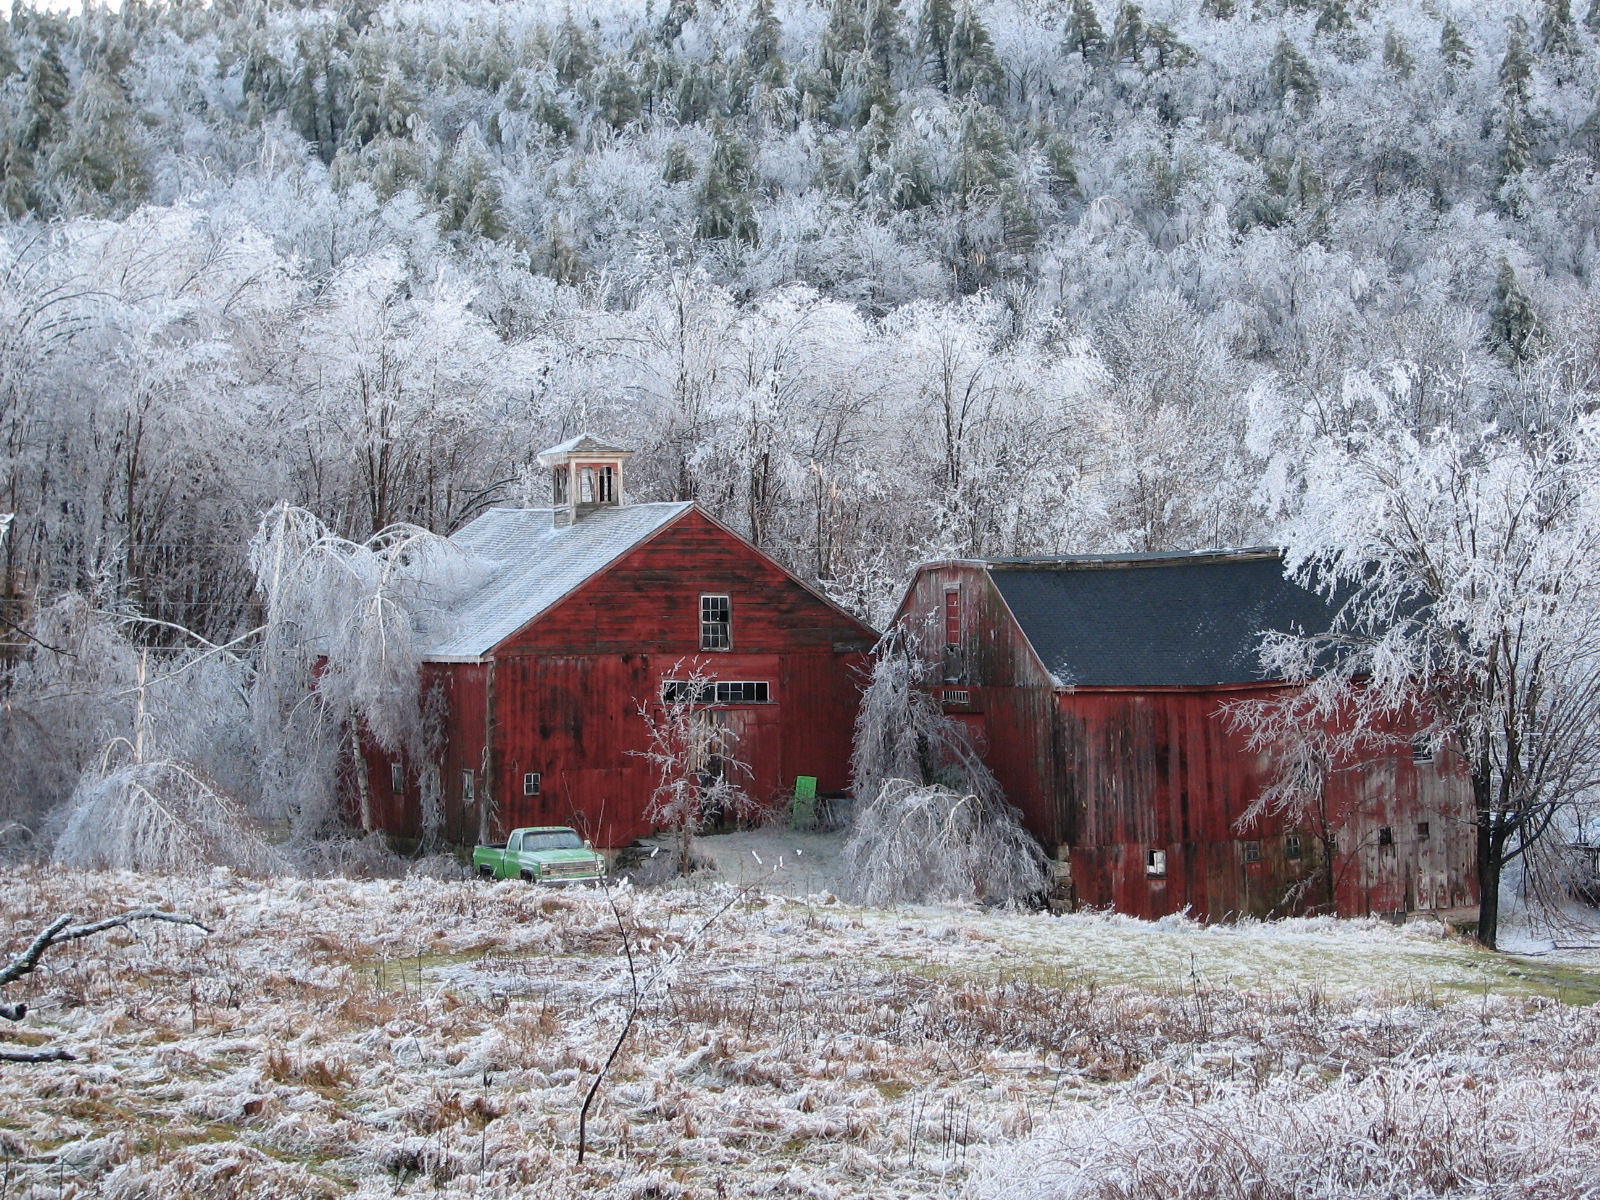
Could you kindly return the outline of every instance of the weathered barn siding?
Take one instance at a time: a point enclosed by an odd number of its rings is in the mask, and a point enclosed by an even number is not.
[[[847,789],[851,733],[873,631],[825,601],[710,519],[692,508],[495,647],[486,663],[427,663],[424,682],[442,681],[450,711],[443,777],[447,838],[469,843],[477,837],[480,806],[492,796],[495,834],[523,825],[566,824],[581,829],[599,846],[617,847],[653,831],[645,813],[657,778],[641,754],[650,742],[640,707],[660,698],[662,682],[699,670],[713,679],[768,682],[772,703],[718,706],[715,719],[737,738],[736,753],[753,771],[739,781],[762,803],[776,803],[801,775],[815,776],[822,792]],[[732,597],[732,650],[700,650],[700,596],[725,593]],[[420,794],[409,771],[407,795],[385,794],[379,827],[414,837],[421,830]],[[369,752],[373,780],[388,792],[388,762]],[[476,803],[464,799],[463,772],[472,770]],[[524,776],[539,774],[539,795],[525,795]]]
[[[1053,855],[1069,858],[1077,902],[1150,918],[1186,909],[1204,919],[1303,911],[1329,905],[1327,874],[1308,886],[1323,860],[1322,828],[1291,828],[1275,817],[1243,830],[1236,824],[1267,783],[1272,763],[1249,747],[1224,714],[1227,705],[1268,695],[1279,685],[1070,687],[1047,672],[983,563],[957,561],[924,566],[913,580],[896,620],[918,631],[930,662],[941,667],[940,696],[965,693],[968,701],[944,706],[973,727],[986,760],[1027,826]],[[1461,765],[1446,751],[1430,763],[1414,763],[1410,757],[1334,766],[1325,792],[1333,844],[1334,907],[1341,913],[1388,913],[1464,906],[1475,901],[1474,832],[1465,810]],[[954,588],[961,617],[959,646],[948,648],[946,594]],[[1166,875],[1152,877],[1147,867],[1151,850],[1166,853]],[[1291,857],[1290,837],[1299,838],[1300,857]]]
[[[1026,825],[1049,848],[1069,839],[1070,825],[1055,800],[1060,765],[1048,737],[1041,743],[1040,733],[1052,727],[1056,687],[1011,616],[991,578],[981,565],[957,561],[936,564],[917,574],[901,607],[901,621],[911,614],[923,651],[948,687],[939,691],[966,691],[969,703],[945,705],[950,714],[967,716],[990,768],[1011,802],[1023,812]],[[959,645],[953,649],[945,644],[946,595],[954,588],[962,627]]]

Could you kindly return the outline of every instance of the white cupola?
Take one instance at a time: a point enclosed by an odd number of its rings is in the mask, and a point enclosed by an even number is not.
[[[569,525],[602,507],[617,507],[623,504],[623,464],[634,452],[609,444],[586,432],[543,451],[537,456],[540,464],[551,470],[554,522],[558,527]]]

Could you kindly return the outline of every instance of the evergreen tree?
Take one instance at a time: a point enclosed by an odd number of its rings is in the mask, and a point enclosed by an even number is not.
[[[1065,48],[1069,53],[1078,52],[1085,62],[1097,62],[1105,51],[1106,39],[1098,18],[1093,0],[1072,0],[1065,36]]]
[[[885,78],[891,77],[897,62],[905,51],[898,0],[866,0],[867,8],[864,20],[864,35],[866,51]]]
[[[1201,11],[1204,15],[1220,20],[1231,20],[1236,14],[1237,9],[1236,0],[1202,0]]]
[[[324,164],[332,164],[347,117],[343,56],[333,49],[324,33],[313,38],[301,37],[298,47],[298,69],[289,90],[288,103],[290,119],[299,134],[315,147]]]
[[[1599,104],[1579,126],[1574,135],[1574,141],[1587,150],[1591,157],[1600,162],[1600,105]]]
[[[1154,52],[1154,66],[1157,71],[1184,65],[1192,61],[1195,55],[1191,47],[1179,40],[1171,27],[1161,22],[1149,22],[1145,42],[1146,48]]]
[[[952,33],[950,49],[952,72],[949,91],[957,97],[971,97],[987,102],[996,99],[1003,83],[1003,71],[989,34],[970,4],[963,6]]]
[[[84,79],[72,102],[70,112],[70,131],[50,156],[50,175],[74,188],[82,198],[94,197],[104,207],[124,212],[142,199],[150,182],[144,164],[145,152],[135,115],[119,82],[97,71]]]
[[[1509,260],[1503,258],[1491,299],[1490,314],[1490,343],[1508,364],[1517,365],[1535,356],[1543,339],[1543,332],[1529,296],[1522,286]]]
[[[1508,103],[1504,122],[1499,181],[1502,185],[1525,170],[1530,163],[1531,149],[1519,107],[1514,103]]]
[[[1541,27],[1541,38],[1540,49],[1542,54],[1574,57],[1582,53],[1582,46],[1579,40],[1569,0],[1544,0],[1544,11]]]
[[[595,95],[595,106],[599,116],[612,128],[620,130],[639,118],[641,114],[640,98],[628,70],[621,63],[613,62],[608,65]]]
[[[697,169],[689,149],[682,142],[674,142],[669,146],[663,169],[663,179],[669,184],[676,184],[691,181],[697,173]]]
[[[759,241],[759,229],[749,193],[753,185],[750,148],[741,140],[729,134],[718,120],[713,127],[714,143],[712,153],[706,165],[704,179],[698,198],[700,208],[697,235],[706,240],[724,240],[753,245]]]
[[[954,187],[961,206],[966,209],[978,207],[999,197],[1002,186],[1016,179],[1016,163],[1001,120],[991,108],[978,104],[970,104],[965,108],[954,172]]]
[[[1447,16],[1444,20],[1441,33],[1440,54],[1447,68],[1454,71],[1464,70],[1471,67],[1474,60],[1474,54],[1453,17]]]
[[[1076,171],[1071,143],[1060,130],[1050,127],[1040,141],[1040,150],[1048,175],[1047,187],[1051,196],[1059,200],[1081,198],[1081,187]]]
[[[591,38],[576,21],[569,8],[556,35],[550,54],[550,62],[562,87],[571,87],[588,77],[598,61],[598,52]]]
[[[12,75],[19,73],[20,69],[11,38],[9,26],[5,22],[0,22],[0,86]]]
[[[754,0],[751,15],[751,23],[745,39],[745,56],[758,80],[769,87],[782,87],[787,81],[787,70],[780,54],[781,24],[776,15],[774,0]]]
[[[1415,61],[1404,38],[1392,26],[1386,32],[1383,51],[1383,64],[1402,80],[1408,80],[1414,72]]]
[[[1591,0],[1584,19],[1585,27],[1595,33],[1600,33],[1600,0]]]
[[[68,124],[65,113],[71,97],[66,69],[54,44],[46,43],[36,54],[25,81],[25,107],[21,125],[20,147],[37,154],[65,136]]]
[[[1524,105],[1528,102],[1528,90],[1532,72],[1532,57],[1527,47],[1525,31],[1514,26],[1498,74],[1500,85],[1509,103]]]
[[[1269,68],[1269,85],[1274,95],[1281,101],[1287,101],[1292,97],[1297,107],[1303,111],[1309,110],[1319,100],[1320,90],[1315,73],[1309,62],[1285,33],[1281,33]]]
[[[1140,64],[1145,35],[1144,15],[1139,6],[1130,0],[1124,0],[1115,24],[1108,54],[1111,62]]]
[[[1319,15],[1315,25],[1315,31],[1319,34],[1335,34],[1349,31],[1353,24],[1351,16],[1344,0],[1321,0]]]
[[[349,117],[342,134],[342,145],[362,147],[381,137],[400,138],[408,136],[412,123],[419,111],[419,103],[400,71],[373,54],[358,56],[355,82],[351,96]]]
[[[669,46],[679,38],[684,25],[697,15],[697,0],[670,0],[667,11],[662,20],[657,32],[658,41],[663,46]]]
[[[952,58],[952,44],[955,36],[956,16],[953,0],[928,0],[924,7],[920,37],[928,57],[935,83],[944,91],[949,92],[954,69]]]

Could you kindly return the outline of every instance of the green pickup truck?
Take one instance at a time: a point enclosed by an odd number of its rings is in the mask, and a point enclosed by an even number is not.
[[[477,873],[486,878],[506,879],[515,878],[544,883],[593,883],[604,879],[607,861],[570,827],[531,827],[512,830],[506,844],[477,846],[474,851],[473,863]]]

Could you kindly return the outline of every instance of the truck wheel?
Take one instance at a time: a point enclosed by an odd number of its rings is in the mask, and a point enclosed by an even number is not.
[[[494,868],[485,865],[478,868],[479,875],[484,878],[492,880],[495,877]]]
[[[531,882],[533,881],[534,877],[533,873],[524,869],[521,873],[521,877],[524,881]]]

